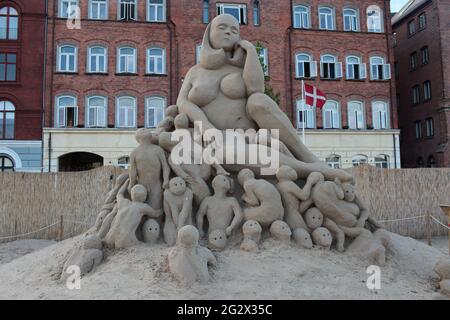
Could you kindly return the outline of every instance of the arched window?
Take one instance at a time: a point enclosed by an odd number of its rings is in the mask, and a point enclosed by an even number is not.
[[[348,124],[350,129],[364,129],[365,127],[365,121],[364,106],[362,102],[358,101],[349,101],[348,104]]]
[[[326,129],[336,129],[340,128],[340,120],[339,103],[336,101],[332,100],[328,100],[324,106],[323,109],[323,127]]]
[[[204,0],[203,3],[203,23],[208,24],[209,22],[209,0]]]
[[[373,101],[372,104],[372,111],[373,125],[374,129],[388,129],[389,127],[388,109],[388,105],[386,102],[382,101]]]
[[[123,128],[132,128],[136,127],[136,108],[137,110],[136,102],[136,98],[129,96],[121,96],[116,99],[116,126]]]
[[[367,24],[368,32],[375,32],[379,33],[383,32],[383,20],[382,13],[381,9],[377,6],[376,5],[372,5],[367,8]]]
[[[371,80],[387,80],[391,78],[391,68],[390,64],[385,64],[385,59],[382,57],[378,56],[374,56],[370,58]]]
[[[153,48],[148,48],[147,51],[147,73],[150,74],[165,74],[166,70],[165,71],[166,60],[165,49],[155,47]]]
[[[146,98],[146,127],[151,128],[157,127],[157,126],[164,118],[165,111],[166,105],[166,99],[162,97],[154,96]]]
[[[107,71],[107,50],[105,47],[101,46],[94,46],[88,48],[88,72],[93,73],[106,73]]]
[[[352,157],[352,164],[354,167],[366,164],[368,163],[368,157],[366,155],[362,155],[360,154]]]
[[[14,139],[15,114],[15,108],[14,104],[9,101],[2,100],[4,101],[0,101],[0,140],[10,140]]]
[[[316,116],[314,107],[304,104],[302,99],[298,99],[296,108],[297,110],[297,127],[298,129],[302,129],[304,127],[310,129],[315,128],[316,124],[315,123],[315,118]]]
[[[300,54],[296,54],[296,77],[299,78],[308,78],[317,77],[317,63],[316,61],[312,61],[312,56],[308,54],[304,53],[298,53]]]
[[[4,7],[0,9],[0,39],[17,40],[18,38],[18,32],[19,16],[17,10],[12,7]]]
[[[428,158],[427,163],[427,167],[431,168],[435,168],[436,166],[436,161],[434,157],[435,156],[430,155]]]
[[[341,78],[342,76],[342,63],[337,61],[337,57],[328,54],[326,55],[322,55],[321,58],[321,77],[325,79],[334,79]]]
[[[132,47],[120,47],[119,49],[118,47],[117,72],[120,73],[135,73],[137,72],[136,64],[137,66],[136,59],[136,49]]]
[[[293,7],[293,18],[294,28],[301,28],[306,29],[311,27],[310,20],[310,11],[309,7],[299,5]]]
[[[87,120],[87,127],[106,127],[107,119],[107,98],[100,96],[92,96],[87,98],[87,106],[86,110]]]
[[[344,31],[352,31],[356,32],[359,31],[359,15],[357,10],[350,8],[346,8],[343,10],[344,26]]]
[[[385,169],[389,168],[389,156],[385,155],[377,155],[375,158],[375,166],[379,168]]]
[[[125,156],[118,158],[118,166],[124,169],[128,169],[129,167],[130,160],[129,156]]]
[[[334,169],[338,169],[341,168],[341,157],[338,155],[331,155],[326,158],[326,162],[328,165],[329,166]]]
[[[319,23],[320,29],[329,30],[335,30],[335,13],[333,8],[329,7],[319,7]]]
[[[78,114],[77,97],[70,95],[61,95],[56,98],[56,107],[57,112],[56,119],[56,127],[76,127],[78,124]]]
[[[58,47],[58,71],[61,72],[76,72],[77,70],[77,49],[75,46],[71,45],[62,45]]]
[[[166,21],[166,0],[147,0],[148,2],[148,10],[147,17],[148,21],[153,22],[162,22]]]
[[[365,63],[361,63],[361,58],[356,56],[348,56],[346,59],[346,78],[349,80],[361,80],[366,78],[366,69],[367,67]]]
[[[14,171],[14,167],[15,167],[13,160],[7,156],[6,155],[0,154],[0,172]]]

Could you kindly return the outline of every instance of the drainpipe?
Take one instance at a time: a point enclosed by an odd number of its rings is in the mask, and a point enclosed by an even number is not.
[[[178,52],[178,42],[176,32],[176,25],[171,18],[171,14],[172,4],[170,0],[167,2],[168,22],[166,25],[168,27],[170,39],[169,42],[171,62],[174,56],[175,58],[175,68],[172,63],[170,63],[169,80],[170,104],[172,105],[176,103],[176,99],[177,99],[176,95],[179,91],[178,86],[179,61]],[[174,74],[175,71],[178,74]],[[175,45],[173,44],[175,40]]]
[[[388,31],[390,30],[392,31],[389,24],[391,20],[389,15],[388,17],[388,11],[390,14],[390,8],[387,7],[387,1],[384,2],[385,24],[385,32],[387,47],[387,52],[389,61],[391,65],[391,78],[389,82],[390,100],[391,111],[390,113],[391,123],[393,126],[394,122],[394,112],[392,112],[394,108],[393,107],[395,103],[396,107],[395,109],[398,118],[398,107],[396,104],[396,97],[393,97],[394,93],[393,90],[393,86],[395,83],[395,74],[392,78],[392,70],[393,72],[391,57],[392,59],[393,54],[391,54],[391,46],[390,37],[393,33]],[[397,122],[397,128],[398,126],[398,120]],[[395,73],[395,69],[394,72]]]
[[[45,91],[46,85],[46,66],[47,48],[48,26],[48,0],[46,0],[45,3],[45,20],[44,39],[44,43],[43,66],[43,74],[42,91],[41,120],[41,128],[42,126],[41,133],[41,172],[45,171],[44,170],[44,140],[43,129],[45,126],[45,95],[46,89]]]
[[[290,102],[291,106],[290,110],[291,114],[291,120],[294,124],[296,122],[294,114],[295,115],[296,115],[295,108],[295,104],[293,96],[294,96],[293,92],[292,67],[292,40],[291,38],[293,22],[293,16],[292,12],[293,4],[293,0],[291,0],[290,3],[290,12],[291,20],[290,25],[287,30],[288,44],[288,49],[287,58],[286,60],[288,64],[289,75],[288,78],[289,88],[289,92],[286,92],[286,103]]]
[[[51,172],[51,158],[52,142],[52,133],[50,132],[49,131],[48,148],[48,172]]]
[[[397,169],[397,151],[396,136],[394,132],[393,136],[393,140],[394,152],[394,168]]]

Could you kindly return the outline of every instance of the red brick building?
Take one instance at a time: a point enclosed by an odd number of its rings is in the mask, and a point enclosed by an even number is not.
[[[450,167],[450,67],[448,63],[450,56],[450,2],[435,0],[415,0],[408,3],[394,16],[392,23],[396,38],[395,55],[397,74],[397,88],[399,104],[399,124],[401,128],[402,159],[404,167]]]
[[[0,0],[0,171],[12,170],[23,171],[42,171],[42,120],[44,80],[43,82],[44,66],[46,11],[45,1],[39,0]]]
[[[390,65],[393,61],[389,1],[379,0],[362,1],[276,0],[225,0],[221,1],[183,0],[49,0],[49,25],[45,114],[45,167],[54,170],[65,170],[126,162],[126,154],[134,145],[132,134],[135,127],[153,127],[162,117],[164,107],[175,103],[184,75],[196,62],[205,27],[219,13],[230,13],[240,20],[242,37],[263,46],[261,56],[267,65],[269,82],[280,98],[280,106],[300,129],[304,118],[307,131],[307,145],[331,165],[340,167],[367,162],[383,167],[399,167],[399,151],[394,80],[390,77]],[[307,108],[303,117],[301,108],[301,80],[316,85],[326,93],[329,101],[323,111]],[[79,21],[67,18],[67,8],[80,16]],[[109,141],[94,142],[96,138]],[[107,138],[118,134],[121,138]]]

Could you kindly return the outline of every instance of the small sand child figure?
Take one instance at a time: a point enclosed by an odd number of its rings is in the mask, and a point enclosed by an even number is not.
[[[242,229],[244,236],[244,238],[242,243],[240,247],[242,251],[254,252],[258,251],[258,245],[261,239],[262,229],[261,225],[256,221],[252,220],[249,220],[244,223]]]

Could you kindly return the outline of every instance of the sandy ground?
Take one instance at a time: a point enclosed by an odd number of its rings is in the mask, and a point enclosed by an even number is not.
[[[80,290],[70,290],[57,280],[67,253],[78,238],[69,239],[60,243],[44,242],[36,240],[22,240],[6,244],[0,245],[0,299],[439,299],[443,297],[437,292],[437,276],[433,271],[433,267],[439,258],[445,256],[442,250],[427,245],[413,239],[391,234],[392,246],[389,252],[387,265],[381,269],[381,290],[370,291],[366,286],[367,277],[366,268],[370,263],[355,257],[333,251],[299,249],[293,245],[280,244],[269,238],[264,242],[259,253],[248,253],[233,248],[215,255],[218,259],[218,266],[211,270],[211,279],[209,284],[205,285],[196,284],[189,290],[179,286],[167,271],[167,254],[171,249],[164,245],[150,246],[143,244],[130,249],[108,254],[106,260],[92,273],[82,279]],[[17,256],[37,249],[39,250],[17,258]]]
[[[433,237],[431,242],[433,247],[439,250],[443,253],[447,255],[449,255],[449,238],[446,236],[442,236],[444,237]],[[427,239],[421,239],[420,241],[426,244],[427,244]]]

